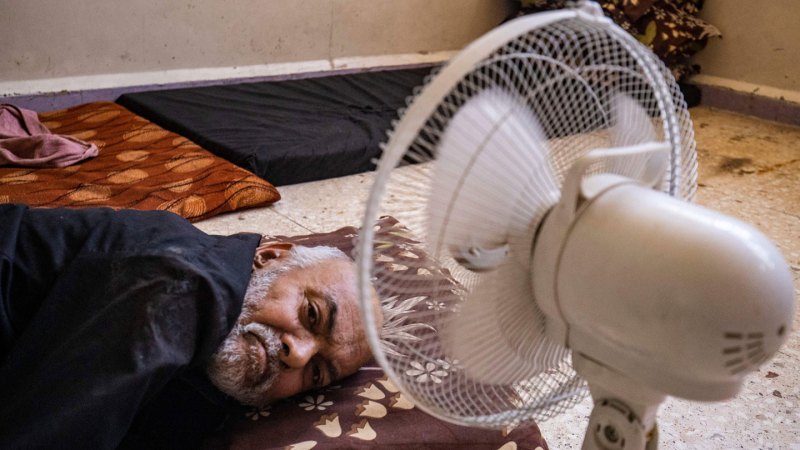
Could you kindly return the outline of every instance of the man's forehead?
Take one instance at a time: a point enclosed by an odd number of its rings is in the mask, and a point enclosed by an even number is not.
[[[324,305],[333,319],[329,324],[330,328],[327,341],[327,348],[322,351],[322,356],[333,366],[336,372],[344,375],[355,372],[371,355],[364,328],[361,319],[358,294],[356,283],[356,268],[352,261],[340,259],[336,259],[318,263],[308,268],[318,272],[317,283],[308,287],[309,293],[316,296]]]
[[[333,260],[326,262],[320,262],[308,268],[316,273],[307,287],[311,293],[338,311],[348,314],[352,311],[358,312],[358,297],[354,264],[348,260]]]
[[[336,318],[330,325],[330,332],[329,334],[331,342],[337,344],[344,346],[351,345],[356,342],[363,340],[364,332],[361,320],[357,296],[354,289],[347,289],[343,290],[336,290],[323,297],[325,302],[329,304],[330,310]]]
[[[332,361],[339,368],[339,372],[346,373],[353,372],[371,356],[360,314],[359,308],[356,300],[347,300],[339,303],[336,323],[333,328],[326,357]]]

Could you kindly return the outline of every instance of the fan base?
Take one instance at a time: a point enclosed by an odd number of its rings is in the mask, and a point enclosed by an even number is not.
[[[590,418],[582,449],[589,450],[656,449],[658,445],[656,421],[657,409],[667,396],[653,390],[626,376],[580,354],[573,354],[573,361],[576,371],[586,379],[594,401],[594,406]]]

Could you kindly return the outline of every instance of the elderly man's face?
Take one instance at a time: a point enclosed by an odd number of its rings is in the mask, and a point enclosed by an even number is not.
[[[358,307],[355,265],[349,260],[327,259],[301,267],[282,268],[282,258],[291,258],[290,252],[277,249],[261,260],[268,289],[260,294],[247,299],[236,327],[226,339],[222,356],[216,354],[210,370],[212,379],[221,389],[244,403],[262,404],[325,385],[354,372],[371,357]],[[228,379],[219,382],[220,376]]]

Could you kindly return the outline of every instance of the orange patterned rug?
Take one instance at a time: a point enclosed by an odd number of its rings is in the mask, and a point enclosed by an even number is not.
[[[98,157],[64,168],[48,168],[0,167],[0,203],[23,203],[35,207],[110,207],[116,209],[162,210],[172,211],[192,221],[198,221],[223,213],[241,209],[268,205],[280,199],[280,194],[272,184],[208,152],[186,138],[166,130],[114,103],[108,102],[94,102],[61,110],[39,114],[40,119],[53,133],[69,135],[96,144],[99,149]]]

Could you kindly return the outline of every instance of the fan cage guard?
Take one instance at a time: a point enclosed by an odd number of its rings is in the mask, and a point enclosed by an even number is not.
[[[660,60],[626,32],[607,20],[590,20],[577,13],[543,25],[529,16],[530,28],[493,51],[459,75],[461,79],[445,92],[430,92],[437,77],[452,69],[455,60],[430,76],[401,113],[403,121],[422,96],[441,97],[423,125],[413,130],[411,140],[390,132],[367,209],[361,241],[357,247],[362,271],[362,296],[371,282],[380,279],[374,286],[384,303],[385,325],[383,331],[367,330],[376,358],[401,391],[412,399],[416,406],[437,417],[458,424],[507,430],[559,415],[581,401],[587,393],[585,382],[573,369],[569,350],[553,342],[543,342],[551,365],[521,382],[510,384],[482,384],[468,378],[457,362],[448,358],[437,333],[440,325],[452,317],[467,294],[491,274],[480,274],[464,269],[444,252],[426,247],[426,213],[438,143],[453,116],[468,100],[486,89],[499,87],[510,92],[536,114],[548,141],[550,163],[560,184],[571,165],[588,150],[610,146],[608,129],[612,126],[614,93],[624,92],[645,109],[656,128],[659,139],[671,145],[670,164],[660,189],[676,197],[692,201],[696,187],[697,166],[693,131],[686,105],[675,80]],[[383,215],[392,215],[408,228],[410,237],[429,253],[437,266],[400,255],[385,255],[368,224]],[[594,168],[594,172],[612,172],[630,176],[632,168],[611,163]],[[544,318],[533,303],[540,321],[529,326],[544,327]],[[374,264],[382,259],[395,261],[389,265]],[[419,279],[428,280],[422,288]]]

